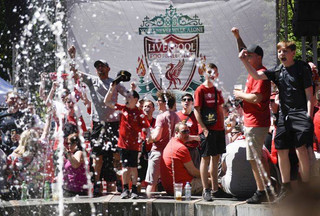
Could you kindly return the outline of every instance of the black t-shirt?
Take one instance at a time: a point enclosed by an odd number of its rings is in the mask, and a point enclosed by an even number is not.
[[[305,89],[312,86],[312,77],[310,69],[306,63],[301,61],[296,61],[294,65],[287,67],[280,65],[270,70],[263,71],[264,73],[267,77],[267,78],[275,83],[279,90],[280,106],[280,110],[283,114],[287,114],[290,111],[296,110],[299,111],[307,111],[307,102],[306,98]]]

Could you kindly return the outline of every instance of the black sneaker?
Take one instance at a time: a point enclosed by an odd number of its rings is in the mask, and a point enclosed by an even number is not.
[[[206,201],[212,201],[211,190],[212,189],[206,189],[203,191],[202,198]]]
[[[227,193],[221,189],[219,186],[219,189],[215,192],[212,193],[212,196],[215,198],[233,198],[233,197],[232,195]]]
[[[262,202],[267,202],[268,200],[266,194],[266,192],[264,191],[259,191],[257,190],[252,197],[246,200],[246,203],[251,204],[260,204]]]
[[[121,199],[126,199],[130,198],[130,193],[128,189],[124,189],[124,190],[121,194],[121,196],[120,194]]]

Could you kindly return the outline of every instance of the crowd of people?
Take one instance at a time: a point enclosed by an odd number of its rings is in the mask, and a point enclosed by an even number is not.
[[[43,122],[24,95],[14,91],[7,93],[6,101],[7,109],[0,113],[1,143],[0,148],[1,168],[0,189],[1,199],[19,199],[23,182],[28,188],[28,197],[33,198],[43,198],[45,182],[56,183],[59,174],[63,173],[63,190],[65,196],[88,195],[90,191],[89,183],[93,183],[93,196],[103,196],[103,181],[105,181],[107,192],[118,192],[123,200],[129,198],[136,199],[142,195],[141,189],[145,189],[146,196],[151,197],[163,190],[170,195],[174,194],[174,183],[182,183],[184,187],[189,182],[192,187],[192,195],[198,195],[208,202],[216,198],[246,198],[247,203],[256,204],[273,200],[277,202],[287,199],[300,189],[308,190],[311,177],[319,175],[319,168],[316,161],[320,151],[319,145],[320,135],[320,112],[318,107],[320,100],[320,93],[317,88],[318,72],[314,64],[294,60],[296,47],[293,42],[282,41],[277,44],[277,54],[281,64],[271,69],[263,66],[263,49],[257,44],[246,47],[237,28],[232,28],[232,32],[237,42],[240,60],[248,72],[245,89],[234,88],[233,97],[225,98],[214,82],[219,77],[218,66],[212,63],[205,63],[201,67],[204,72],[205,81],[193,93],[187,92],[178,98],[169,90],[161,90],[156,93],[157,101],[141,98],[132,82],[129,90],[120,82],[130,80],[130,73],[121,70],[115,79],[110,77],[110,67],[105,60],[94,61],[97,77],[80,71],[75,66],[76,50],[73,46],[68,50],[71,60],[72,83],[62,74],[62,84],[55,74],[41,73],[40,97],[48,109]],[[81,112],[86,112],[91,118],[91,126],[86,125]],[[125,98],[125,104],[118,103],[119,94]],[[51,79],[52,83],[50,91],[46,91],[46,85]],[[85,111],[76,104],[81,100],[85,106]],[[177,111],[177,103],[181,103],[181,109]],[[153,117],[157,108],[158,116]]]

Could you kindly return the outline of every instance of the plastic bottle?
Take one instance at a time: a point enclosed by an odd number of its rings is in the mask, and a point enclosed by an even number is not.
[[[185,200],[188,200],[186,201],[191,200],[191,186],[189,182],[187,182],[185,186]]]
[[[27,194],[28,196],[27,192],[28,194],[28,189],[25,181],[23,181],[21,187],[21,200],[25,200],[23,201],[27,200]]]
[[[44,190],[44,199],[46,200],[50,200],[50,184],[47,180],[45,183]]]

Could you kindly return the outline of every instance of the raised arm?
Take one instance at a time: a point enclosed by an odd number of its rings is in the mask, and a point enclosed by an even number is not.
[[[266,80],[268,79],[266,75],[262,72],[261,71],[257,71],[252,67],[248,61],[248,51],[245,49],[243,49],[239,54],[239,58],[242,62],[250,75],[256,80]]]
[[[51,106],[49,107],[48,108],[46,116],[45,125],[43,129],[43,131],[41,137],[42,140],[49,140],[46,138],[48,138],[51,125],[52,115],[52,108]]]
[[[239,30],[238,28],[234,27],[231,29],[231,31],[236,39],[237,41],[238,49],[239,53],[242,49],[246,48],[246,47],[240,35]]]
[[[115,109],[115,105],[112,102],[112,96],[114,91],[116,87],[116,85],[114,82],[110,84],[110,87],[104,99],[104,103],[109,107],[113,109]]]
[[[45,101],[47,100],[47,97],[45,91],[45,83],[47,78],[48,80],[48,74],[45,72],[44,72],[40,74],[40,78],[41,78],[40,82],[39,91],[39,95],[42,100]]]
[[[52,105],[52,101],[57,88],[58,88],[59,84],[57,81],[54,81],[53,83],[50,91],[45,104],[46,104],[47,107],[50,107]]]

